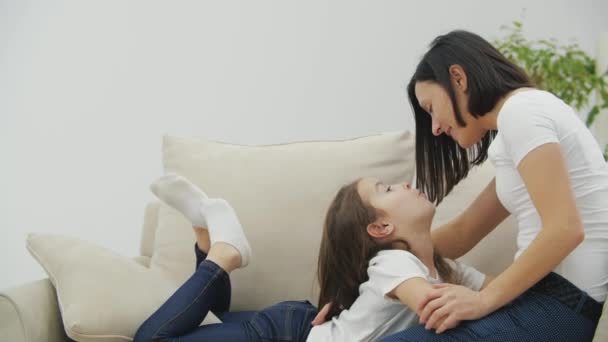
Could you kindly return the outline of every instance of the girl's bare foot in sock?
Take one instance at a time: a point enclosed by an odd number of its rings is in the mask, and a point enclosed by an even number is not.
[[[246,267],[251,257],[251,249],[235,211],[229,203],[222,199],[210,198],[199,188],[184,177],[173,174],[169,174],[160,178],[150,186],[153,193],[164,202],[180,212],[189,219],[196,231],[200,227],[206,227],[211,246],[220,242],[233,246],[240,256],[240,262],[239,267]],[[203,248],[204,240],[199,247]],[[199,239],[197,233],[197,245]]]
[[[196,237],[197,245],[198,249],[202,251],[203,252],[208,254],[210,248],[210,244],[209,233],[206,227],[192,226],[194,233]]]
[[[237,249],[233,246],[227,243],[221,242],[217,242],[212,245],[209,251],[208,255],[206,259],[212,261],[222,268],[225,272],[229,273],[238,268],[241,267],[241,255]]]
[[[239,267],[243,267],[247,266],[251,258],[251,248],[242,228],[241,224],[235,211],[229,203],[222,199],[209,198],[203,201],[202,211],[207,221],[212,250],[214,245],[221,242],[233,247],[237,251],[240,256],[240,262]]]
[[[168,174],[158,179],[150,185],[151,191],[162,201],[181,213],[192,223],[193,227],[209,227],[201,210],[202,201],[209,197],[198,187],[182,176],[175,174]]]

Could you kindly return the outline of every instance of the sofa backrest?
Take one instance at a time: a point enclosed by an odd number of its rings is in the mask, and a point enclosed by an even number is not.
[[[233,273],[233,310],[257,309],[284,300],[307,299],[315,303],[318,295],[315,273],[317,257],[325,210],[340,185],[359,176],[378,176],[389,182],[401,181],[412,177],[414,167],[413,148],[413,135],[393,134],[341,142],[321,142],[260,147],[247,147],[165,137],[163,154],[166,171],[183,174],[207,191],[210,196],[224,197],[235,207],[243,222],[247,235],[253,246],[254,254],[250,267]],[[151,267],[158,267],[175,275],[176,283],[180,284],[194,271],[194,256],[192,250],[194,236],[187,221],[178,213],[156,201],[147,205],[141,244],[141,253],[151,257]],[[511,220],[507,220],[462,259],[466,262],[489,274],[497,274],[511,262],[515,251],[515,227]],[[435,227],[455,216],[466,207],[493,177],[493,167],[487,164],[472,171],[470,176],[459,184],[438,208],[433,225]],[[326,161],[334,163],[318,167]],[[334,170],[328,165],[339,165]],[[274,217],[265,213],[275,212]],[[360,155],[367,151],[370,155]]]

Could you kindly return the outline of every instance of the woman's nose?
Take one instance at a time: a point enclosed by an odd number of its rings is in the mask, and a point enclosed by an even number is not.
[[[408,190],[412,188],[411,187],[409,183],[405,183],[404,182],[403,187]]]
[[[433,135],[438,136],[441,134],[442,134],[441,126],[439,122],[435,119],[433,117],[432,122],[432,131]]]

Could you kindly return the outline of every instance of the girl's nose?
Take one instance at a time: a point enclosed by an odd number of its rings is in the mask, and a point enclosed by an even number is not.
[[[403,187],[408,190],[412,188],[411,187],[409,183],[405,183],[404,182]]]

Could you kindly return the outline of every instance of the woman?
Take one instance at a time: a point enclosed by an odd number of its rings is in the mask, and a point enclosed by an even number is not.
[[[231,272],[248,264],[252,253],[237,216],[231,206],[224,200],[208,198],[202,191],[183,177],[169,174],[152,184],[152,191],[163,201],[179,211],[191,221],[197,238],[195,249],[197,260],[195,273],[154,313],[138,329],[133,341],[373,341],[417,324],[415,306],[431,288],[432,283],[455,282],[476,290],[483,288],[491,280],[474,269],[455,262],[442,259],[434,251],[429,228],[436,208],[423,194],[406,184],[387,185],[374,178],[365,178],[345,186],[338,192],[327,213],[319,259],[320,305],[334,303],[328,313],[332,320],[313,327],[311,323],[318,310],[306,301],[282,302],[258,312],[229,312],[231,288],[229,276]],[[210,310],[224,322],[220,324],[198,326]]]
[[[426,325],[388,337],[385,341],[424,341],[471,340],[483,337],[484,341],[522,340],[589,341],[593,335],[608,288],[608,167],[595,140],[572,109],[552,94],[535,88],[524,71],[509,61],[480,36],[464,31],[454,31],[435,39],[419,64],[408,86],[408,94],[415,116],[417,137],[416,142],[417,186],[427,194],[430,200],[439,203],[459,181],[466,177],[470,168],[489,158],[496,168],[496,176],[461,215],[433,232],[433,241],[438,252],[449,258],[458,258],[470,250],[511,213],[518,221],[517,253],[514,262],[481,292],[450,285],[436,286],[419,305],[420,322]],[[552,270],[576,285],[573,289]],[[479,320],[464,325],[461,321]],[[572,339],[574,330],[579,335]]]

